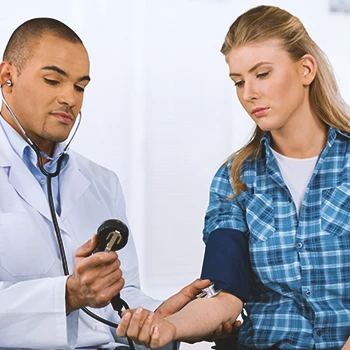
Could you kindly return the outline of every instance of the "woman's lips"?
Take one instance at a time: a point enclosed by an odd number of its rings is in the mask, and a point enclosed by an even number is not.
[[[266,115],[270,108],[266,107],[267,108],[263,107],[265,108],[261,107],[257,107],[259,108],[255,108],[252,110],[252,114],[256,117],[261,117]]]

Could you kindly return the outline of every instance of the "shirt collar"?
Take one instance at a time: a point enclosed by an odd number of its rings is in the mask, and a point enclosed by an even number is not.
[[[17,133],[15,129],[1,116],[0,119],[0,123],[2,127],[9,142],[13,149],[20,158],[23,159],[24,151],[27,145],[29,148],[29,146],[24,140],[19,133]]]
[[[332,127],[329,127],[328,134],[327,144],[330,146],[332,145],[335,140],[337,136],[337,134],[341,135],[349,139],[350,139],[350,134],[346,132],[336,129]],[[265,145],[266,148],[270,146],[271,140],[271,134],[268,130],[266,133],[265,131],[260,142],[261,145]]]
[[[260,143],[261,145],[265,145],[265,147],[266,147],[270,146],[271,138],[271,134],[268,130],[266,133],[265,131],[261,139]]]
[[[10,144],[17,155],[23,160],[28,159],[32,164],[36,165],[37,161],[37,155],[31,147],[17,131],[0,115],[0,124],[4,131],[7,137]],[[65,147],[65,142],[56,144],[52,159],[44,166],[50,167],[56,163],[60,155],[63,151]],[[63,160],[61,170],[65,167],[68,161],[69,155],[68,153]]]
[[[349,139],[350,139],[350,134],[346,132],[336,129],[332,128],[330,128],[330,132],[332,130],[337,133]]]

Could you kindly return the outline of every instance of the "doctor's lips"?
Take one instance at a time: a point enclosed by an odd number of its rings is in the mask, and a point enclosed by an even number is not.
[[[70,114],[62,111],[53,111],[55,112],[51,112],[50,114],[61,121],[62,122],[66,124],[69,124],[74,121],[75,118]]]
[[[258,108],[254,108],[251,112],[255,117],[260,117],[265,116],[270,109],[271,108],[265,107],[267,108],[260,107],[256,107]]]

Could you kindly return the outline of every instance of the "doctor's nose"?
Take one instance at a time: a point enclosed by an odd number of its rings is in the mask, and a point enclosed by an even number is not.
[[[58,102],[61,104],[69,106],[71,108],[72,108],[78,103],[78,99],[77,92],[73,89],[75,88],[71,89],[65,88],[67,89],[62,90],[61,94],[58,97]]]

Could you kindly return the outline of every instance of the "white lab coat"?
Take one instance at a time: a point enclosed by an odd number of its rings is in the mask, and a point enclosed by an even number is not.
[[[46,195],[34,177],[9,144],[1,126],[0,129],[0,348],[61,349],[94,346],[108,343],[114,340],[115,330],[96,321],[81,311],[75,311],[67,317],[65,313],[65,284],[59,251],[53,227]],[[112,172],[94,163],[70,150],[70,159],[60,179],[61,199],[61,214],[58,220],[65,247],[68,264],[71,272],[73,271],[73,257],[76,249],[90,239],[104,220],[115,218],[127,223],[123,193],[117,176]],[[137,256],[131,233],[127,246],[118,252],[125,281],[125,286],[121,294],[131,308],[141,305],[146,308],[153,310],[161,303],[144,295],[139,289],[139,276]],[[118,315],[110,306],[94,311],[107,319],[118,322]]]

